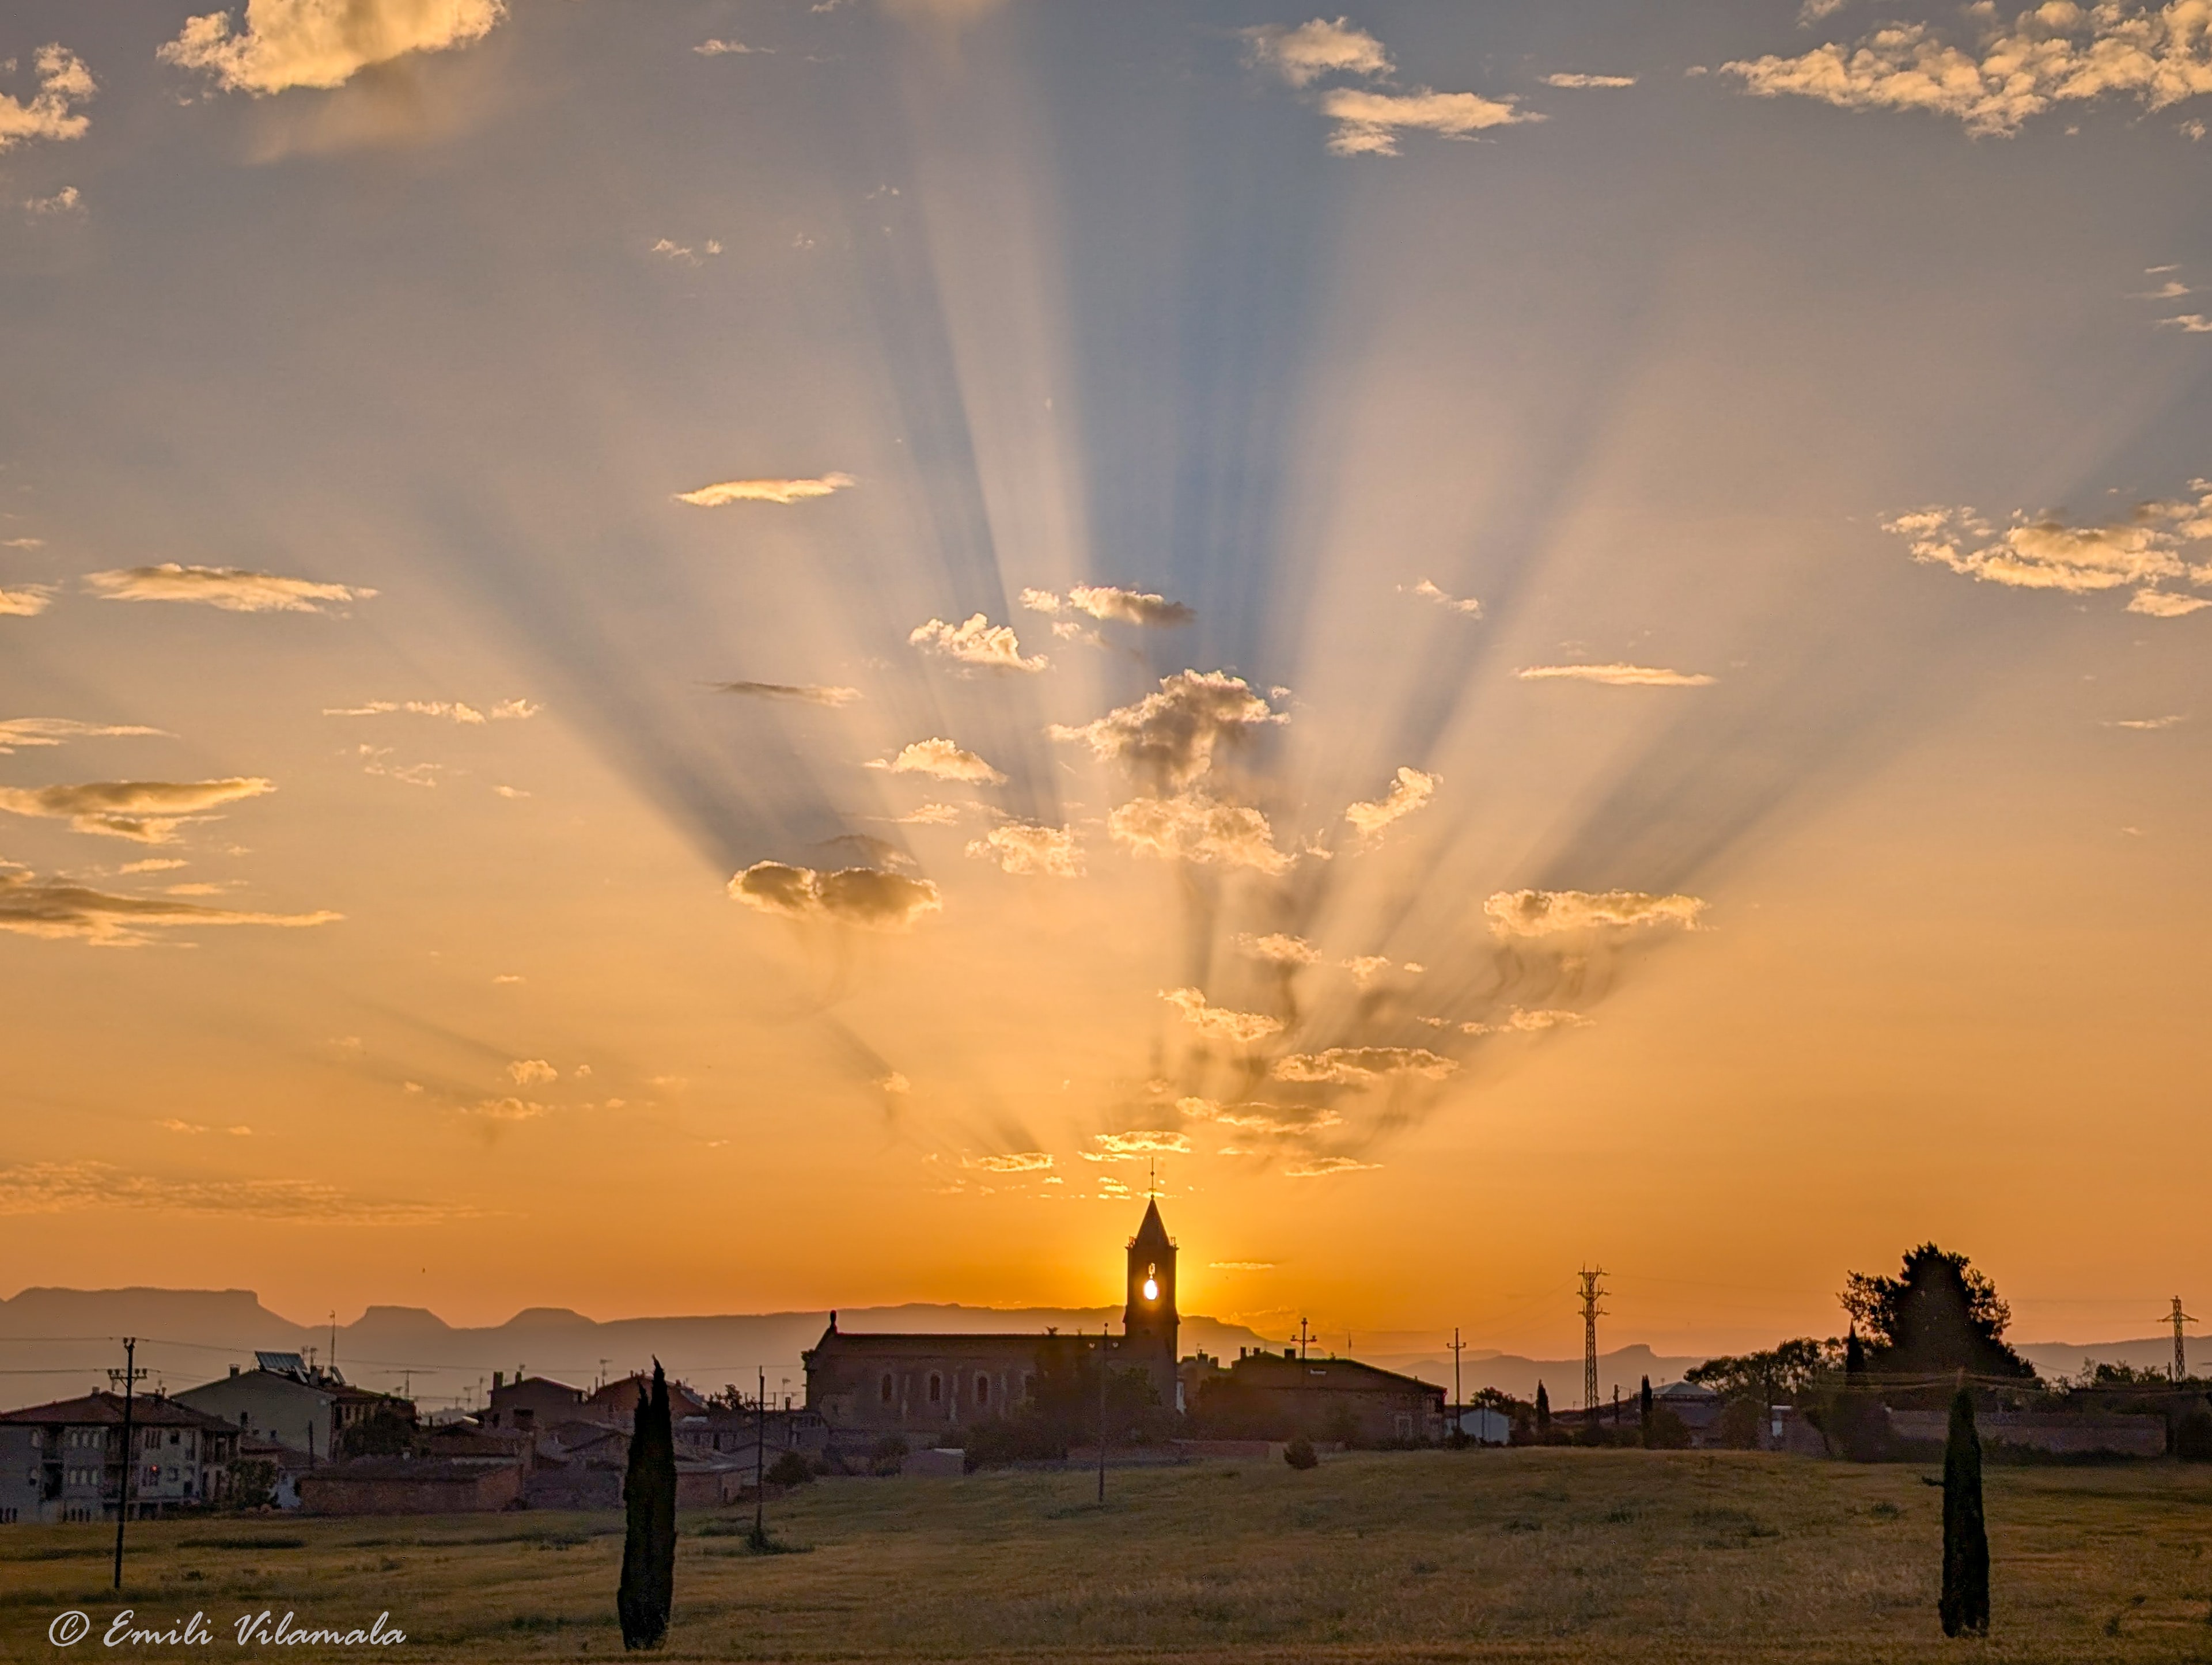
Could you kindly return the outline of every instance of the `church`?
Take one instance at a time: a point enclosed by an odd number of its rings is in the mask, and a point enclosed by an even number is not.
[[[1126,1251],[1127,1300],[1121,1334],[1057,1339],[1044,1333],[855,1334],[840,1330],[835,1311],[817,1344],[803,1354],[807,1410],[821,1415],[833,1431],[929,1436],[1015,1413],[1035,1394],[1042,1347],[1073,1340],[1087,1352],[1103,1346],[1115,1372],[1141,1369],[1164,1406],[1182,1410],[1177,1373],[1176,1249],[1152,1200]]]

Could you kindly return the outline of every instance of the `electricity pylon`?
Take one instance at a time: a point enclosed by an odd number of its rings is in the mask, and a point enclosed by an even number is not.
[[[2183,1310],[2181,1297],[2172,1297],[2170,1318],[2173,1329],[2174,1341],[2172,1378],[2178,1384],[2188,1377],[2184,1325],[2197,1322]]]
[[[1585,1333],[1584,1385],[1583,1406],[1587,1418],[1594,1423],[1599,1408],[1599,1388],[1596,1321],[1605,1311],[1597,1303],[1604,1291],[1599,1281],[1604,1274],[1603,1269],[1585,1267],[1580,1271],[1581,1299]]]

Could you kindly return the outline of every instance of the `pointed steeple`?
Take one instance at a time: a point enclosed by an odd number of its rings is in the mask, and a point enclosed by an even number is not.
[[[1166,1231],[1155,1197],[1149,1201],[1138,1233],[1129,1245],[1133,1251],[1140,1249],[1171,1249],[1173,1244]]]

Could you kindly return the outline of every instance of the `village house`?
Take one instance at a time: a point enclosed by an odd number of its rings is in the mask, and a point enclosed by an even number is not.
[[[226,1495],[229,1465],[237,1453],[239,1432],[225,1422],[161,1395],[134,1398],[129,1453],[124,1449],[125,1404],[119,1395],[99,1391],[88,1395],[0,1414],[0,1523],[112,1520],[123,1495],[125,1462],[130,1464],[130,1513],[135,1517],[155,1516],[220,1503]]]
[[[1350,1358],[1302,1355],[1292,1346],[1280,1352],[1252,1351],[1241,1354],[1208,1394],[1209,1407],[1219,1391],[1237,1417],[1250,1419],[1254,1430],[1302,1433],[1310,1437],[1367,1445],[1437,1442],[1447,1433],[1443,1388]]]
[[[248,1438],[272,1442],[303,1454],[314,1462],[345,1456],[349,1436],[374,1417],[394,1418],[411,1430],[416,1420],[415,1406],[406,1399],[352,1386],[335,1370],[309,1365],[297,1352],[258,1352],[254,1369],[244,1371],[234,1364],[228,1376],[173,1395],[174,1401],[228,1423]]]

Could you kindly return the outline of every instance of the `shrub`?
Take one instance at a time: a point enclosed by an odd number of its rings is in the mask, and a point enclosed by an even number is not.
[[[2203,1409],[2189,1413],[2176,1429],[2173,1443],[2174,1454],[2184,1461],[2212,1461],[2212,1414]]]
[[[1765,1419],[1765,1409],[1757,1400],[1748,1397],[1738,1397],[1729,1401],[1723,1408],[1719,1425],[1720,1443],[1731,1449],[1759,1449],[1761,1424]]]
[[[1290,1441],[1285,1449],[1284,1457],[1288,1465],[1297,1470],[1310,1470],[1318,1465],[1319,1458],[1311,1441],[1302,1434]]]
[[[878,1441],[871,1451],[868,1466],[870,1474],[878,1476],[892,1476],[900,1474],[909,1449],[904,1439],[897,1435],[890,1435]]]
[[[815,1477],[814,1467],[804,1455],[795,1450],[786,1450],[765,1471],[765,1481],[780,1486],[789,1487],[811,1482]]]
[[[1656,1449],[1689,1449],[1692,1442],[1690,1431],[1679,1414],[1669,1407],[1660,1405],[1654,1407],[1648,1428],[1644,1431],[1644,1443],[1649,1448]]]

